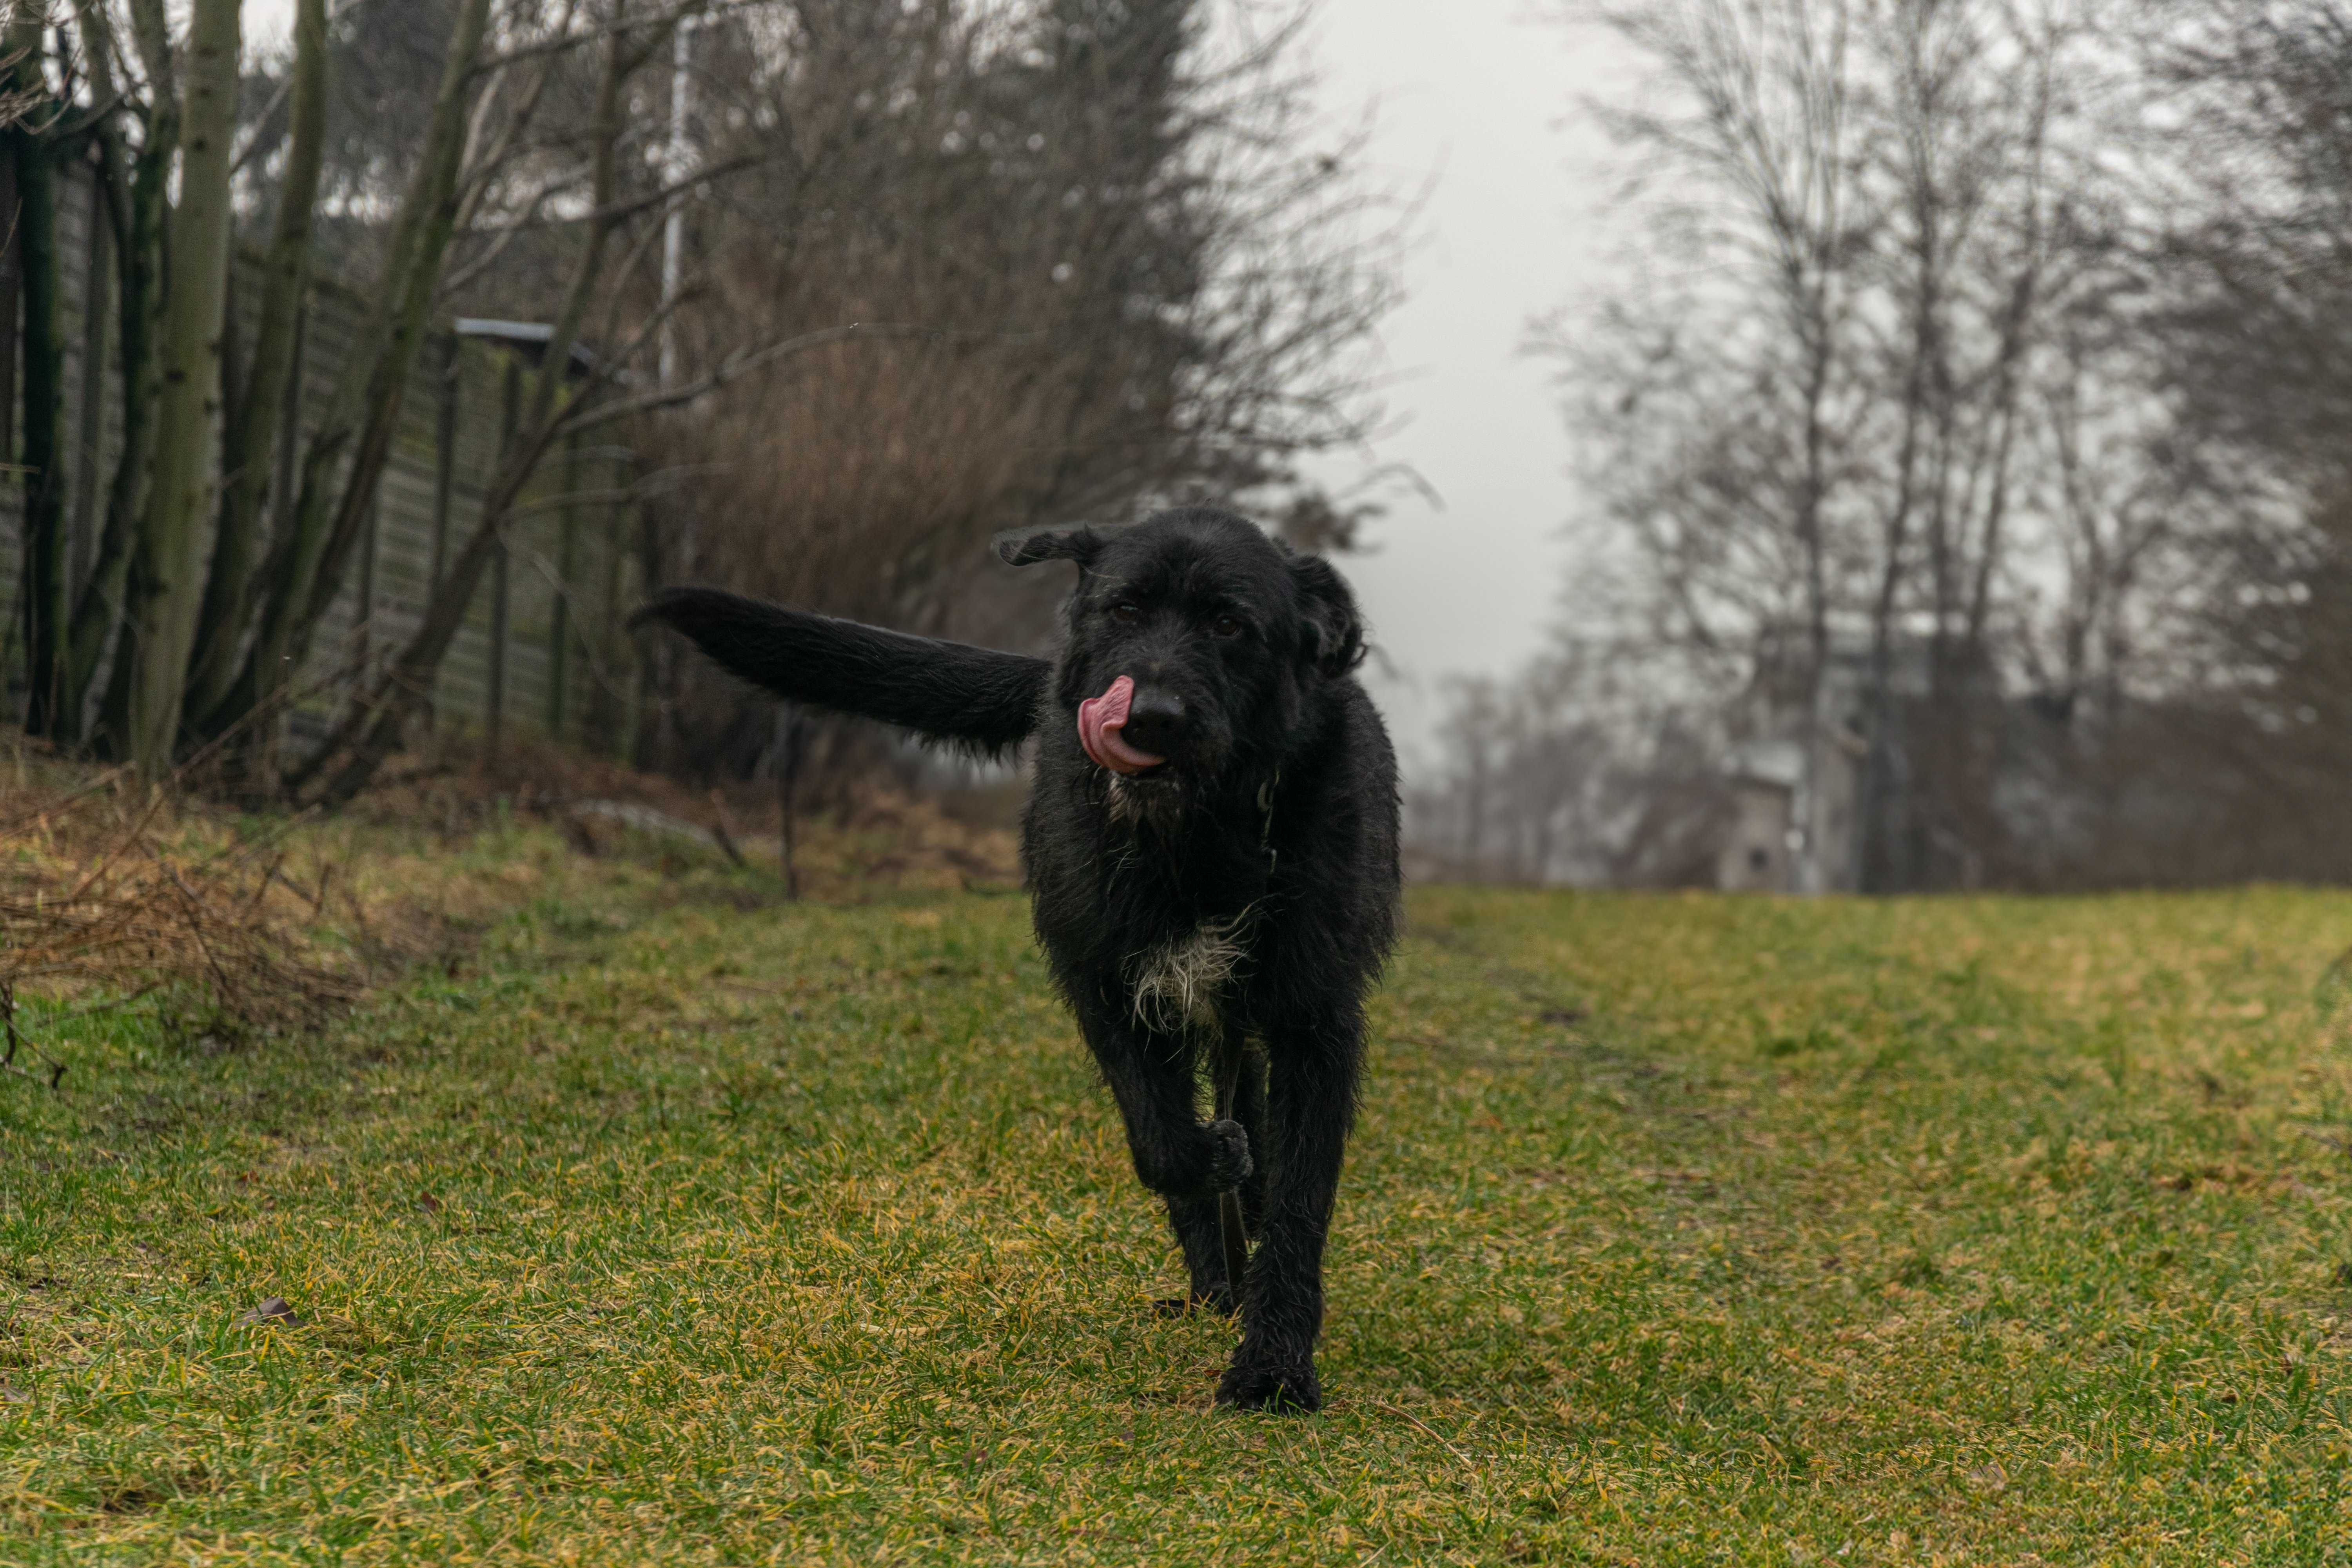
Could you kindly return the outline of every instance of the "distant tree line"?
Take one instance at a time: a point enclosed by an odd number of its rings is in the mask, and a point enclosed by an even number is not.
[[[1731,802],[1725,765],[1765,728],[1800,761],[1790,840],[1801,858],[1850,834],[1852,884],[1869,889],[2352,875],[2352,452],[2342,437],[2352,378],[2352,12],[2328,0],[2112,5],[2104,0],[1672,0],[1563,13],[1631,47],[1649,68],[1640,90],[1597,107],[1622,148],[1628,237],[1645,260],[1622,289],[1543,323],[1536,346],[1556,356],[1590,506],[1573,523],[1582,563],[1556,651],[1514,679],[1468,687],[1454,706],[1446,768],[1415,803],[1423,845],[1459,872],[1541,879],[1705,880]],[[1843,752],[1857,777],[1847,818],[1803,786]]]
[[[239,0],[20,0],[6,12],[0,206],[6,206],[7,446],[22,496],[22,568],[6,665],[29,733],[159,775],[201,751],[247,796],[330,802],[350,797],[419,733],[441,663],[551,456],[591,434],[635,449],[641,582],[696,577],[918,627],[982,620],[1013,641],[1045,635],[1044,606],[1014,589],[965,593],[987,534],[1015,524],[1120,516],[1158,497],[1246,494],[1328,538],[1360,514],[1297,481],[1296,458],[1358,437],[1372,416],[1360,359],[1370,329],[1394,298],[1392,217],[1363,185],[1353,139],[1314,123],[1297,55],[1302,15],[1194,0],[299,0],[283,50],[252,47]],[[354,563],[427,334],[457,315],[536,323],[544,350],[518,386],[478,523],[450,544],[417,626],[350,691],[322,742],[289,751],[279,717]],[[68,561],[59,322],[58,174],[87,163],[100,193],[94,301],[116,442],[86,563]],[[748,708],[680,660],[646,659],[639,755],[677,767],[744,765]],[[320,417],[297,423],[287,390],[313,288],[329,276],[360,287],[369,305]],[[231,304],[237,245],[261,258],[259,298]]]

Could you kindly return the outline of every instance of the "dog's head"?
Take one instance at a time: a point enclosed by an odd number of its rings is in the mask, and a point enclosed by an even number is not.
[[[1013,565],[1068,559],[1080,566],[1079,581],[1066,606],[1069,637],[1055,690],[1091,759],[1130,786],[1182,791],[1236,775],[1260,776],[1279,767],[1325,683],[1345,679],[1364,658],[1363,632],[1351,593],[1326,561],[1295,552],[1239,516],[1205,507],[1163,511],[1130,528],[1044,532],[1003,542],[998,553]]]

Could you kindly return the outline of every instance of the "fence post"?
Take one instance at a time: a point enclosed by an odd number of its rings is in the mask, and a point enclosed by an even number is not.
[[[509,552],[501,530],[492,558],[492,597],[488,656],[488,686],[485,715],[487,751],[495,760],[502,744],[509,595]],[[509,349],[504,374],[500,439],[499,447],[501,468],[512,443],[520,416],[521,370],[519,358]]]
[[[369,500],[362,543],[361,572],[355,614],[352,662],[355,674],[355,693],[364,691],[369,684],[373,638],[373,620],[377,603],[376,584],[382,515],[381,480],[376,492]]]
[[[430,568],[427,584],[428,596],[440,586],[446,565],[455,472],[455,447],[460,390],[460,339],[453,333],[446,338],[439,383],[440,395],[436,413],[436,468],[432,505]]]
[[[624,629],[623,587],[626,549],[625,535],[631,502],[625,496],[631,486],[632,454],[619,447],[605,447],[603,468],[609,495],[603,508],[604,579],[599,636],[605,678],[599,681],[595,711],[611,741],[611,753],[625,763],[633,760],[637,713],[633,672],[625,667],[634,663],[634,644]],[[625,679],[631,683],[625,689],[618,684]]]
[[[649,648],[641,635],[636,641],[636,671],[633,688],[633,743],[635,767],[647,772],[675,761],[666,701],[672,684],[667,679],[673,656],[673,639],[662,639]],[[655,509],[640,498],[635,506],[640,592],[648,594],[665,582],[662,544]]]
[[[576,572],[576,498],[580,486],[580,437],[576,432],[566,437],[559,483],[564,488],[558,505],[558,542],[555,592],[550,617],[548,721],[550,738],[560,742],[564,737],[567,711],[570,626],[570,598]]]
[[[446,566],[455,472],[455,443],[460,389],[460,340],[453,331],[444,339],[438,376],[434,433],[435,469],[429,523],[429,562],[422,602],[429,607],[440,586]],[[438,733],[437,690],[428,690],[422,706],[421,722],[426,733]],[[436,666],[433,683],[437,688],[439,671]]]

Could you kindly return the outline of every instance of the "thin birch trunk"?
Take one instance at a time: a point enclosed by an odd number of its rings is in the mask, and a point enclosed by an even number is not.
[[[218,528],[189,677],[186,707],[200,721],[214,710],[233,682],[252,605],[262,542],[261,525],[272,452],[278,439],[295,440],[295,429],[281,426],[308,271],[313,217],[321,170],[326,80],[326,0],[296,0],[288,152],[250,363],[222,435],[223,492]]]
[[[186,53],[187,73],[180,137],[180,200],[171,228],[171,276],[166,293],[163,385],[157,411],[154,479],[135,555],[126,633],[132,637],[128,721],[130,761],[149,779],[162,778],[173,765],[187,658],[202,594],[215,489],[214,434],[222,382],[222,343],[231,224],[229,195],[241,43],[240,0],[194,0]]]
[[[68,638],[66,696],[59,711],[59,739],[81,742],[80,717],[122,615],[128,569],[145,495],[155,401],[153,331],[162,309],[163,248],[170,167],[177,139],[177,102],[168,75],[155,79],[156,100],[149,106],[145,140],[135,160],[126,150],[118,122],[110,115],[94,129],[100,157],[96,174],[114,232],[119,320],[114,336],[121,394],[121,442],[105,497],[103,522],[91,565],[76,599]],[[116,98],[111,26],[101,0],[77,0],[76,10],[93,93],[101,102]]]

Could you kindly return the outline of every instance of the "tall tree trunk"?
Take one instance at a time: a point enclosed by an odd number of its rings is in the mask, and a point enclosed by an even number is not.
[[[232,685],[253,599],[261,541],[263,504],[298,335],[321,163],[326,84],[325,0],[297,0],[289,110],[289,141],[249,367],[223,431],[222,504],[185,699],[188,714],[201,723]],[[297,438],[291,427],[281,432],[285,441]]]
[[[142,37],[142,53],[165,68],[155,79],[142,149],[134,161],[127,152],[116,116],[103,116],[92,131],[100,155],[95,175],[113,236],[118,307],[115,340],[121,400],[121,442],[104,501],[103,521],[92,561],[79,588],[68,637],[66,696],[58,712],[60,740],[79,741],[82,713],[123,610],[126,579],[137,520],[143,507],[152,426],[151,416],[159,390],[153,383],[153,327],[162,311],[163,236],[167,211],[167,186],[178,123],[167,40]],[[109,12],[100,0],[76,0],[75,8],[93,98],[103,104],[117,98],[112,66],[115,46]],[[161,18],[143,5],[133,10],[143,26],[161,26]]]
[[[0,136],[0,453],[5,453],[13,438],[19,308],[21,292],[16,151]],[[6,689],[16,642],[13,626],[0,624],[0,692]]]
[[[315,628],[334,599],[391,447],[410,370],[422,342],[457,216],[458,184],[476,65],[487,30],[489,0],[462,0],[454,24],[424,149],[394,226],[375,310],[362,326],[322,422],[306,450],[289,531],[274,542],[263,572],[265,593],[251,646],[236,678],[200,721],[207,732],[218,733],[274,701],[306,655]]]
[[[1828,496],[1826,404],[1835,356],[1831,285],[1825,273],[1811,299],[1809,359],[1803,398],[1803,466],[1794,530],[1803,555],[1808,665],[1803,734],[1805,763],[1801,784],[1791,805],[1802,848],[1795,868],[1796,891],[1810,894],[1823,891],[1821,795],[1827,758],[1827,732],[1822,706],[1828,681],[1831,650],[1823,515]]]
[[[77,405],[69,531],[73,542],[69,563],[70,584],[75,592],[89,576],[103,492],[102,463],[107,425],[107,366],[112,359],[117,307],[114,287],[118,237],[107,180],[101,171],[93,167],[86,211],[86,243],[80,264],[85,282],[79,349],[83,371]]]
[[[26,6],[7,30],[12,85],[40,106],[6,133],[15,157],[18,202],[16,218],[23,309],[21,332],[23,426],[15,459],[24,470],[24,585],[22,591],[28,700],[25,725],[32,734],[50,734],[63,693],[62,660],[68,598],[65,495],[58,436],[64,352],[58,331],[55,153],[40,122],[49,121],[51,107],[43,66],[44,16],[38,9]]]
[[[156,334],[164,312],[171,182],[179,142],[180,110],[175,60],[163,0],[130,0],[132,38],[151,89],[136,162],[126,154],[118,123],[102,118],[97,128],[102,174],[117,225],[123,439],[107,500],[107,517],[96,560],[79,596],[69,634],[70,689],[80,694],[60,716],[77,724],[112,643],[117,647],[94,734],[80,738],[111,758],[127,756],[129,745],[130,605],[140,596],[131,586],[135,547],[150,492],[156,411],[163,391]],[[111,65],[117,47],[104,0],[75,0],[93,95],[101,102],[116,99]]]
[[[1829,32],[1816,58],[1809,26],[1801,40],[1806,142],[1791,193],[1796,198],[1785,216],[1776,216],[1789,310],[1806,367],[1802,398],[1802,468],[1793,531],[1802,553],[1809,660],[1803,733],[1805,761],[1801,787],[1791,804],[1802,847],[1793,867],[1797,891],[1812,894],[1824,890],[1822,795],[1829,740],[1823,708],[1832,651],[1825,515],[1831,496],[1829,401],[1840,353],[1839,331],[1846,308],[1839,289],[1846,266],[1845,211],[1849,170],[1843,146],[1847,107],[1846,53],[1850,16],[1845,5],[1827,5]]]
[[[1909,531],[1916,498],[1922,427],[1929,389],[1929,367],[1943,363],[1943,200],[1931,152],[1933,138],[1928,102],[1916,89],[1901,101],[1901,111],[1913,118],[1913,132],[1905,138],[1912,294],[1895,496],[1884,528],[1879,582],[1872,608],[1866,746],[1856,817],[1858,891],[1902,891],[1908,876],[1889,838],[1885,819],[1895,768],[1892,684],[1895,618],[1910,545]],[[1906,80],[1916,84],[1926,79],[1916,24],[1905,32]]]
[[[146,778],[161,778],[173,764],[188,656],[200,602],[214,493],[213,437],[222,381],[222,340],[231,227],[229,192],[240,55],[240,0],[193,0],[180,141],[180,195],[171,231],[171,278],[167,288],[162,392],[157,411],[154,479],[135,554],[133,588],[124,632],[132,638],[128,722],[130,760]]]
[[[176,115],[163,109],[150,121],[151,144],[142,148],[124,191],[121,159],[100,165],[100,176],[116,194],[121,214],[117,249],[119,313],[116,358],[121,370],[121,441],[105,500],[104,520],[90,571],[79,592],[68,636],[67,698],[60,710],[63,739],[87,739],[79,733],[80,714],[105,660],[109,641],[127,619],[127,583],[139,522],[148,494],[156,406],[161,395],[154,333],[162,317],[164,278],[163,236],[168,218],[167,188],[175,135]],[[110,703],[101,724],[111,752],[124,752],[123,712]]]

